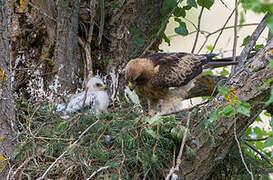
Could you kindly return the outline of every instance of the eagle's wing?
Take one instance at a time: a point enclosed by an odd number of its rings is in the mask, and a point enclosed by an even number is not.
[[[86,92],[83,92],[73,95],[68,104],[66,110],[66,112],[71,113],[73,113],[77,111],[81,110],[83,104],[85,93]],[[95,94],[88,92],[87,95],[84,106],[87,107],[93,108],[96,100],[96,98]]]
[[[206,56],[189,54],[187,53],[157,53],[147,57],[147,60],[148,59],[152,60],[155,66],[155,68],[158,68],[157,72],[154,75],[151,80],[152,85],[158,87],[164,88],[173,87],[183,86],[185,85],[194,78],[199,75],[202,71],[202,65],[207,63],[207,59],[208,59]]]

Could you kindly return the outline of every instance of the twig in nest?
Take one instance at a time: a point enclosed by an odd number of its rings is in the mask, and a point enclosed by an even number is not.
[[[102,167],[97,170],[91,174],[92,175],[88,178],[86,179],[89,180],[93,177],[98,173],[103,170],[107,169],[111,166],[104,166],[106,167]]]
[[[179,167],[182,161],[181,160],[183,153],[183,151],[186,140],[188,130],[191,117],[191,112],[188,113],[188,114],[186,126],[183,136],[183,138],[180,148],[178,156],[176,161],[176,165],[174,169],[174,167],[172,167],[169,173],[165,179],[165,180],[169,180],[171,176],[172,176],[174,172],[179,170]]]
[[[235,118],[234,127],[234,136],[237,143],[237,144],[241,158],[246,170],[247,170],[247,171],[251,176],[251,180],[254,180],[253,174],[249,169],[244,159],[241,148],[240,143],[237,137],[236,130],[236,120]]]
[[[21,174],[18,175],[17,173],[22,170],[23,167],[27,164],[28,164],[29,161],[33,158],[34,158],[34,154],[33,156],[29,157],[26,159],[25,160],[19,167],[15,170],[10,179],[15,179],[15,175],[18,179],[21,179]]]
[[[82,109],[82,114],[84,112],[84,108],[87,96],[88,88],[89,87],[85,87],[84,100],[83,98]]]
[[[176,111],[168,113],[161,114],[161,116],[166,116],[174,114],[178,114],[178,113],[190,111],[195,108],[205,104],[209,102],[207,101],[204,102],[199,104],[198,104],[192,107],[186,108]]]
[[[122,138],[122,147],[121,152],[123,157],[119,170],[118,168],[119,180],[123,179],[121,177],[121,170],[123,166],[125,160],[124,147],[124,142]]]
[[[158,140],[156,140],[156,141],[153,148],[153,156],[155,156],[155,152],[158,142]],[[157,136],[159,136],[159,125],[157,125]]]
[[[93,126],[99,122],[99,120],[97,120],[86,129],[85,130],[72,145],[71,143],[70,146],[67,148],[66,149],[58,158],[54,161],[44,173],[42,176],[37,179],[37,180],[41,180],[45,178],[45,177],[48,173],[55,165],[65,154],[69,152],[70,147],[72,147],[76,145],[79,141]]]
[[[266,156],[260,152],[250,144],[245,141],[245,144],[250,148],[261,156],[261,158],[263,158],[265,160],[273,167],[273,162]]]

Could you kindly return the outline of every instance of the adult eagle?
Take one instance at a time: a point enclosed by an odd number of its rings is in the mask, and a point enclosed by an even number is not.
[[[201,74],[203,69],[219,67],[229,65],[237,64],[237,62],[232,61],[231,58],[227,59],[211,59],[216,56],[215,54],[201,55],[197,55],[186,53],[156,53],[143,58],[138,58],[130,60],[126,66],[125,71],[125,77],[128,82],[129,80],[129,86],[131,90],[135,89],[135,91],[140,97],[148,100],[150,107],[152,113],[159,111],[166,113],[175,111],[181,109],[181,101],[187,96],[187,92],[194,86],[194,79]]]

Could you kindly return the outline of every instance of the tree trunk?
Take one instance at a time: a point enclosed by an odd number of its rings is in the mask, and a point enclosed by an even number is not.
[[[270,93],[270,85],[268,85],[264,88],[260,88],[268,79],[273,77],[273,73],[272,68],[269,67],[268,62],[264,57],[266,50],[273,48],[273,39],[271,39],[265,47],[265,48],[259,51],[259,53],[252,58],[248,60],[243,69],[235,73],[227,83],[228,86],[234,88],[236,92],[235,96],[239,98],[240,101],[248,102],[251,106],[251,113],[250,117],[239,114],[234,115],[230,118],[222,118],[213,125],[216,128],[203,129],[203,128],[200,122],[200,116],[192,119],[191,136],[197,143],[199,147],[196,152],[196,155],[193,161],[189,161],[184,158],[182,162],[181,172],[182,172],[186,179],[207,179],[215,166],[217,164],[221,162],[229,151],[234,142],[234,125],[236,121],[236,133],[239,138],[248,126],[254,122],[256,118],[264,108],[263,104],[261,102],[267,101]],[[213,103],[203,108],[207,115],[213,110],[224,106],[229,103],[219,93]]]
[[[41,40],[49,37],[51,44],[56,39],[56,48],[52,51],[48,52],[55,60],[55,67],[57,72],[55,78],[60,82],[62,91],[67,91],[75,88],[75,86],[79,81],[79,77],[82,77],[81,69],[81,65],[83,61],[80,56],[80,51],[78,43],[79,37],[86,41],[90,46],[91,52],[89,52],[92,59],[92,68],[94,75],[98,74],[105,77],[110,85],[113,101],[117,92],[123,92],[126,83],[124,79],[124,68],[127,62],[132,58],[140,56],[146,48],[152,44],[151,49],[156,51],[161,40],[160,33],[158,37],[154,37],[162,25],[160,10],[162,4],[162,0],[122,0],[112,1],[106,6],[102,1],[98,1],[95,11],[90,12],[85,10],[89,8],[89,1],[85,0],[79,1],[58,0],[57,11],[56,28],[46,27],[47,33],[42,29],[36,32]],[[205,129],[201,126],[200,119],[206,120],[205,115],[209,114],[213,110],[226,105],[227,103],[221,95],[217,95],[214,103],[207,106],[196,117],[192,117],[191,122],[191,138],[195,140],[198,144],[195,159],[191,161],[183,157],[180,173],[187,179],[207,179],[213,169],[225,156],[229,151],[230,147],[234,144],[234,133],[233,129],[236,121],[236,132],[239,136],[255,119],[264,108],[260,102],[267,100],[269,93],[269,87],[262,89],[259,88],[267,79],[273,77],[272,69],[267,66],[268,62],[262,58],[266,50],[273,47],[273,40],[271,40],[266,47],[250,60],[245,62],[245,66],[230,79],[228,79],[227,84],[236,90],[236,96],[242,101],[248,102],[251,106],[251,118],[241,115],[236,115],[228,119],[223,118],[217,121],[213,132],[208,128]],[[37,28],[32,16],[26,17],[22,14],[20,28],[24,29],[24,25],[31,28],[25,30],[22,34],[18,34],[16,41],[13,41],[12,47],[14,51],[24,50],[26,62],[37,60],[39,62],[43,61],[42,57],[47,57],[41,55],[42,49],[50,49],[48,44],[38,43],[38,45],[32,42],[32,34]],[[2,109],[6,109],[4,116],[14,119],[13,102],[10,86],[9,59],[8,61],[9,53],[7,42],[7,33],[6,28],[1,28],[3,37],[1,44],[2,49],[6,49],[6,51],[1,51],[2,56],[1,61],[1,71],[6,71],[8,79],[3,85],[3,93],[4,97],[9,97],[2,100]],[[210,93],[200,95],[210,95],[213,91],[215,86],[219,80],[217,78],[212,80],[212,86],[203,86],[202,81],[198,87],[192,90],[191,97],[201,93]],[[56,3],[51,0],[44,0],[40,8],[45,10],[49,16],[54,16],[55,3],[51,6],[45,6],[44,2]],[[54,24],[54,20],[48,20],[47,16],[40,14],[39,18],[43,17],[47,26]],[[1,119],[1,125],[4,129],[11,128],[5,119]],[[88,32],[93,27],[91,42],[85,32]],[[1,16],[2,20],[1,26],[5,25],[5,16]],[[93,22],[88,19],[92,16]],[[111,6],[112,2],[117,8]],[[25,78],[25,82],[31,79]],[[216,142],[212,145],[212,141]],[[6,3],[2,0],[1,3]]]
[[[66,91],[75,89],[76,85],[79,81],[80,67],[81,64],[80,57],[78,41],[78,18],[79,12],[80,0],[70,1],[64,0],[60,0],[57,5],[57,9],[58,13],[57,18],[57,26],[56,47],[56,51],[55,58],[57,74],[58,75],[54,78],[58,78],[61,86],[62,87],[60,91]]]
[[[0,23],[1,21],[0,30],[0,74],[1,72],[0,79],[0,98],[1,96],[0,103],[0,168],[5,172],[0,172],[0,179],[4,178],[7,172],[5,171],[8,166],[8,159],[11,155],[14,145],[13,143],[14,133],[12,130],[12,125],[14,125],[15,119],[14,105],[14,101],[11,89],[11,78],[9,51],[8,25],[7,14],[7,5],[5,0],[1,0],[0,3]]]

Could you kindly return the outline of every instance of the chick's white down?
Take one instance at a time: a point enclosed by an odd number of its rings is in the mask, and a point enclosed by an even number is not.
[[[100,78],[95,77],[91,77],[86,86],[86,88],[88,88],[85,101],[84,106],[95,110],[96,114],[98,114],[102,112],[107,113],[107,109],[109,105],[109,97],[106,91],[105,90],[105,86],[103,82]],[[67,106],[66,107],[65,112],[70,113],[72,113],[81,110],[83,103],[85,95],[85,90],[81,92],[76,94],[72,96]]]

